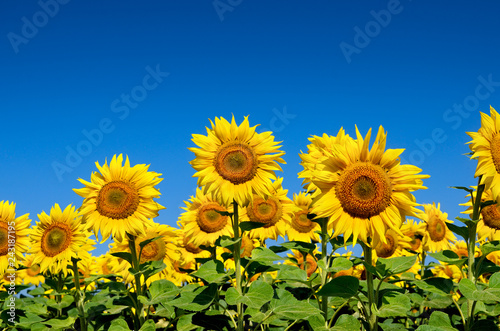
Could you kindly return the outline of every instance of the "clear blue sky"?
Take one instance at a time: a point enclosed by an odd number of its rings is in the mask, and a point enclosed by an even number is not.
[[[371,126],[375,131],[381,124],[388,130],[388,148],[406,148],[403,159],[419,166],[432,177],[424,182],[429,189],[415,194],[420,203],[439,202],[453,220],[463,209],[464,193],[447,187],[455,185],[474,185],[475,162],[462,155],[468,152],[466,131],[477,131],[480,125],[479,111],[488,112],[490,104],[500,111],[500,4],[496,1],[449,1],[434,3],[423,1],[265,1],[259,0],[175,1],[71,1],[65,0],[17,1],[11,0],[0,3],[0,100],[1,118],[0,141],[0,199],[17,202],[17,215],[28,213],[34,221],[42,210],[49,212],[52,205],[81,204],[82,199],[71,190],[82,186],[76,178],[89,179],[96,160],[101,163],[119,153],[128,154],[132,164],[142,163],[151,164],[150,170],[163,173],[164,181],[159,185],[162,195],[158,202],[167,207],[155,221],[175,226],[184,201],[195,192],[196,180],[189,161],[193,159],[191,133],[204,133],[210,118],[234,116],[239,124],[247,114],[251,124],[274,130],[285,151],[284,184],[291,196],[302,189],[297,174],[301,170],[299,152],[306,151],[309,135],[336,134],[342,125],[353,136],[356,123],[364,135]]]

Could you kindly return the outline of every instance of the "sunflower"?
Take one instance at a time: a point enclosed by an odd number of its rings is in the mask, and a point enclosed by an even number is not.
[[[469,257],[468,256],[468,251],[467,244],[466,242],[462,240],[458,240],[452,244],[450,249],[457,254],[460,259]],[[475,249],[475,254],[474,254],[476,258],[480,256],[481,254],[480,248],[476,246]]]
[[[140,264],[155,261],[162,261],[167,266],[162,271],[154,275],[147,280],[148,285],[153,281],[159,279],[169,279],[174,269],[174,261],[181,259],[178,253],[176,244],[178,232],[173,228],[167,225],[154,223],[152,227],[146,229],[146,233],[135,238],[136,253],[138,257],[140,253]],[[118,272],[123,278],[125,282],[131,284],[134,280],[134,276],[129,273],[130,264],[124,260],[120,260],[117,266],[114,267],[114,272]],[[129,240],[127,239],[122,242],[118,242],[111,252],[129,252]],[[158,238],[144,246],[141,253],[140,243],[154,238]]]
[[[39,221],[34,228],[30,237],[31,241],[31,246],[30,253],[34,255],[32,264],[39,264],[42,273],[49,271],[54,274],[61,272],[67,276],[67,267],[71,262],[71,258],[85,258],[89,256],[88,251],[93,248],[94,241],[88,238],[88,233],[81,221],[81,216],[70,203],[62,212],[59,205],[55,204],[48,215],[43,211],[38,215]]]
[[[151,218],[158,216],[158,211],[165,208],[152,199],[161,196],[155,186],[162,181],[161,174],[148,171],[149,165],[141,164],[130,167],[128,155],[122,167],[123,157],[121,153],[118,157],[114,155],[108,167],[107,160],[102,167],[96,162],[97,167],[101,173],[93,172],[91,176],[91,183],[79,178],[79,181],[86,186],[80,189],[72,189],[79,195],[85,198],[80,209],[88,228],[92,228],[97,238],[99,230],[103,238],[102,243],[111,235],[120,242],[126,237],[126,233],[136,236],[145,233],[145,227],[153,226]]]
[[[240,217],[241,222],[248,221],[256,222],[265,224],[263,227],[250,230],[248,233],[249,238],[263,240],[268,239],[276,240],[278,235],[284,237],[288,228],[288,226],[291,222],[292,216],[296,208],[292,201],[287,196],[288,190],[282,189],[282,184],[283,178],[278,178],[275,182],[271,184],[269,196],[265,199],[259,196],[255,195],[249,205],[243,209]]]
[[[450,265],[436,264],[432,270],[433,274],[437,277],[440,277],[452,279],[455,283],[459,283],[462,278],[464,277],[464,275],[462,271],[458,266],[454,265]]]
[[[436,252],[445,250],[450,248],[450,242],[456,241],[456,238],[452,231],[448,229],[446,223],[452,223],[452,221],[448,219],[448,214],[441,211],[439,202],[437,206],[433,203],[424,205],[424,212],[420,212],[419,216],[426,224],[426,230],[422,241],[423,249],[426,251]]]
[[[324,133],[322,137],[317,136],[313,136],[308,139],[312,144],[309,144],[307,153],[301,152],[300,156],[301,160],[301,164],[305,169],[298,173],[298,178],[304,178],[302,185],[306,188],[307,192],[317,192],[317,188],[312,181],[313,176],[313,172],[319,165],[321,168],[321,162],[327,158],[324,152],[326,150],[331,150],[335,144],[344,144],[346,140],[352,140],[342,127],[336,136],[331,136]]]
[[[98,274],[103,275],[105,276],[114,274],[112,260],[116,259],[116,257],[112,256],[108,251],[107,253],[96,257],[96,262],[97,266]]]
[[[410,192],[425,188],[421,180],[429,175],[418,175],[421,169],[412,165],[401,165],[399,157],[404,149],[390,149],[385,152],[386,135],[381,125],[370,151],[369,146],[371,134],[371,128],[364,139],[356,128],[357,140],[345,139],[344,144],[334,144],[330,148],[322,150],[326,158],[311,172],[313,183],[320,189],[321,193],[314,201],[312,212],[319,218],[329,217],[328,230],[334,229],[333,236],[344,234],[345,241],[353,235],[353,246],[359,238],[364,243],[369,244],[368,239],[378,237],[385,243],[384,235],[388,227],[400,234],[399,228],[406,216],[415,216],[417,212],[415,199]]]
[[[421,222],[414,221],[413,219],[407,219],[402,225],[400,229],[403,235],[410,238],[410,245],[409,249],[414,252],[422,253],[422,239],[425,233],[426,224]]]
[[[402,236],[397,233],[392,229],[388,229],[385,234],[386,243],[382,241],[377,236],[373,243],[374,251],[374,256],[383,258],[396,257],[402,256],[404,253],[404,249],[411,249],[411,238],[406,236]]]
[[[30,224],[29,213],[15,218],[15,203],[9,203],[9,201],[0,201],[0,274],[4,274],[9,269],[17,269],[20,262],[24,261],[23,253],[28,250],[29,242]]]
[[[33,261],[34,256],[30,254],[27,254],[23,263],[26,268],[18,271],[18,276],[23,280],[23,284],[27,285],[29,284],[37,286],[45,282],[45,278],[40,271],[41,271],[39,264],[34,264]]]
[[[308,277],[318,270],[317,262],[315,258],[315,254],[319,254],[317,250],[312,254],[307,254],[304,263],[304,257],[301,251],[296,250],[292,250],[292,254],[287,254],[288,258],[284,263],[290,265],[295,265],[301,269],[306,271]]]
[[[249,127],[248,116],[238,127],[233,117],[231,123],[223,118],[215,118],[215,123],[211,121],[212,129],[207,128],[207,136],[194,134],[192,140],[199,148],[188,148],[195,153],[196,158],[190,162],[196,172],[193,177],[198,177],[198,186],[204,186],[204,193],[212,192],[222,205],[228,206],[235,201],[241,206],[246,206],[255,194],[263,198],[270,194],[267,188],[272,179],[276,179],[275,171],[283,171],[278,163],[286,163],[281,157],[285,153],[277,149],[280,147],[270,132],[256,133],[255,127]]]
[[[213,245],[218,238],[223,235],[233,237],[233,230],[231,220],[229,216],[220,214],[226,212],[232,213],[233,209],[232,205],[227,206],[223,206],[213,198],[211,193],[203,194],[202,190],[197,187],[195,197],[191,197],[190,201],[184,201],[187,207],[182,207],[186,212],[182,213],[179,220],[181,226],[192,243],[197,246],[204,245]]]
[[[297,208],[292,217],[287,232],[288,239],[291,241],[301,241],[308,242],[312,241],[319,242],[319,235],[315,231],[321,231],[321,228],[319,224],[311,221],[308,217],[310,213],[312,201],[312,195],[301,192],[298,194],[293,193],[293,202]]]
[[[500,194],[500,117],[496,110],[490,106],[490,116],[481,112],[481,126],[477,132],[466,132],[473,139],[468,144],[473,153],[470,159],[477,159],[478,163],[476,168],[475,177],[482,176],[480,183],[485,185],[485,191],[491,188],[493,200],[498,201]]]
[[[477,224],[477,231],[478,239],[481,243],[486,240],[496,240],[500,239],[500,217],[500,204],[492,204],[486,206],[481,209],[479,216],[479,220]],[[465,203],[459,205],[468,207],[467,209],[461,213],[468,214],[472,219],[473,207],[473,200],[470,194],[466,196],[470,199]],[[481,198],[481,202],[493,201],[493,194],[491,189],[483,191]],[[472,196],[475,200],[477,187],[475,186],[471,186],[474,190]]]

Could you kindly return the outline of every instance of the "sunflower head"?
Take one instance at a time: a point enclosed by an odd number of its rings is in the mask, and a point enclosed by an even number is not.
[[[437,207],[434,202],[431,206],[431,204],[424,205],[424,212],[421,212],[419,216],[426,224],[426,230],[422,242],[424,250],[433,252],[445,250],[450,248],[450,242],[456,241],[456,238],[452,231],[449,230],[446,223],[452,223],[452,221],[448,219],[448,214],[441,211],[439,202]]]
[[[240,206],[246,206],[254,194],[265,198],[269,193],[266,188],[272,179],[276,179],[275,171],[282,171],[278,163],[285,163],[280,157],[285,154],[280,150],[270,132],[256,133],[255,128],[249,126],[248,117],[238,126],[233,117],[231,123],[223,118],[215,118],[215,122],[211,122],[212,127],[207,129],[207,136],[194,134],[192,141],[201,148],[188,148],[195,153],[195,159],[189,162],[197,172],[193,175],[198,178],[198,186],[204,186],[204,193],[211,192],[223,205],[228,206],[235,200]]]
[[[108,166],[107,162],[102,166],[95,162],[99,171],[91,174],[91,183],[79,178],[79,181],[86,186],[80,189],[73,189],[76,193],[85,198],[80,209],[89,229],[93,229],[97,238],[99,231],[104,241],[111,235],[114,239],[121,241],[126,237],[126,233],[136,236],[144,233],[145,227],[152,226],[152,218],[158,216],[158,211],[165,208],[152,199],[160,197],[160,192],[154,187],[161,181],[160,174],[148,171],[149,166],[142,164],[131,167],[127,156],[123,166],[123,155],[114,156]]]
[[[0,201],[0,274],[4,274],[7,269],[16,269],[24,259],[23,253],[27,251],[29,246],[30,220],[27,214],[15,218],[15,210],[16,204],[8,201]]]

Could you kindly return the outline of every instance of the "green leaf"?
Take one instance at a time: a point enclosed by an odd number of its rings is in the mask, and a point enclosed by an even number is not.
[[[489,288],[500,288],[500,272],[495,272],[497,273],[492,274],[489,279]]]
[[[474,300],[474,294],[477,290],[476,285],[470,280],[466,278],[464,278],[460,280],[459,285],[459,289],[463,296],[465,296],[467,299]]]
[[[212,260],[205,263],[195,272],[190,275],[200,278],[204,280],[208,283],[214,283],[221,284],[227,281],[230,278],[224,268],[224,264],[218,260]]]
[[[264,247],[258,247],[254,249],[253,248],[252,253],[251,260],[266,265],[270,265],[274,264],[275,261],[279,261],[284,259],[269,249]]]
[[[151,238],[143,241],[139,243],[140,249],[142,250],[145,246],[154,241],[163,237],[164,236],[156,236],[158,237]]]
[[[333,251],[337,250],[337,249],[345,247],[351,245],[352,243],[351,236],[344,244],[344,238],[343,236],[340,236],[332,238],[329,241],[333,248]]]
[[[450,188],[458,189],[463,190],[469,193],[470,194],[471,194],[475,191],[471,188],[462,186],[451,186]]]
[[[243,295],[240,295],[235,288],[231,287],[226,292],[226,302],[231,305],[236,305],[239,303],[247,304],[246,305],[251,308],[261,308],[264,304],[268,302],[273,298],[274,292],[272,286],[260,280],[252,282],[249,288],[248,292]]]
[[[315,315],[313,315],[307,318],[307,320],[312,330],[321,330],[322,328],[324,329],[326,324],[323,315],[317,314]]]
[[[150,299],[143,297],[139,297],[140,301],[145,305],[154,305],[160,303],[167,302],[173,299],[179,294],[180,290],[175,284],[165,279],[157,280],[152,282],[149,288]]]
[[[186,290],[181,293],[180,297],[168,303],[174,306],[185,310],[194,311],[200,311],[208,308],[214,299],[216,295],[217,291],[217,284],[209,284],[208,286],[198,287],[192,291]]]
[[[487,242],[480,247],[481,251],[483,255],[487,255],[492,252],[499,251],[500,249],[500,241],[496,240],[498,241],[493,241]]]
[[[496,201],[492,200],[487,200],[489,201],[482,201],[480,204],[480,208],[482,209],[490,205],[496,204]]]
[[[119,319],[114,319],[111,323],[110,327],[109,328],[110,331],[130,331],[130,328],[127,323],[123,318],[117,318]]]
[[[39,304],[33,304],[26,306],[25,311],[28,313],[32,313],[40,316],[41,315],[46,315],[47,313],[47,306],[43,304],[37,303]]]
[[[335,273],[343,270],[347,270],[351,268],[353,264],[349,259],[342,257],[338,257],[333,260],[332,264],[327,270],[327,272],[330,272]]]
[[[223,237],[218,238],[216,242],[214,243],[218,246],[225,247],[233,248],[231,247],[236,244],[241,242],[241,238],[239,238],[235,240],[233,238],[226,236],[221,236]]]
[[[387,292],[382,299],[382,304],[379,310],[373,307],[376,315],[380,317],[389,317],[406,316],[407,312],[411,307],[411,305],[409,297],[403,294],[396,292]]]
[[[467,242],[469,238],[469,234],[468,229],[469,228],[465,227],[458,226],[452,223],[446,223],[447,226],[449,230],[458,235],[462,237]]]
[[[384,331],[404,331],[409,330],[402,324],[396,323],[392,323],[392,319],[387,319],[382,322],[384,323],[379,323],[380,328]]]
[[[242,232],[249,231],[253,229],[261,228],[262,227],[266,225],[265,223],[255,222],[249,221],[245,221],[247,222],[241,222],[239,225],[240,228]]]
[[[45,319],[35,314],[27,313],[26,312],[26,316],[20,316],[19,321],[19,323],[16,323],[16,326],[23,328],[27,328],[29,329],[31,325],[35,323],[39,323]]]
[[[477,223],[478,222],[470,219],[471,218],[466,218],[456,217],[455,219],[459,220],[460,221],[468,226],[471,226]]]
[[[69,328],[74,325],[76,319],[71,317],[67,317],[66,319],[51,319],[47,321],[44,321],[43,324],[48,325],[54,328],[61,329]]]
[[[445,278],[438,277],[429,278],[424,280],[417,280],[413,282],[417,287],[423,290],[440,295],[449,295],[453,288],[453,281],[449,279]]]
[[[444,309],[454,304],[450,294],[446,296],[436,294],[434,293],[430,293],[425,299],[422,303],[421,305],[425,307],[439,309]]]
[[[67,296],[62,297],[61,302],[56,302],[56,300],[52,299],[47,300],[47,306],[57,309],[62,309],[70,306],[74,301],[74,297],[70,295],[65,295]]]
[[[383,258],[379,258],[377,261],[376,267],[378,270],[380,265],[384,270],[386,270],[386,276],[402,273],[410,269],[416,262],[417,256],[412,256],[404,257],[406,256],[387,258],[388,259]]]
[[[311,253],[316,249],[316,245],[312,243],[308,243],[301,241],[291,241],[283,243],[280,245],[290,250],[294,249],[305,253]]]
[[[117,252],[115,253],[110,253],[111,255],[124,260],[128,262],[129,262],[130,265],[132,265],[132,257],[131,253],[125,252]]]
[[[307,280],[307,273],[305,270],[301,269],[296,266],[282,264],[277,266],[277,267],[279,271],[278,272],[277,279],[284,280],[293,280],[302,282],[306,282]]]
[[[321,311],[305,301],[298,301],[294,304],[285,304],[276,306],[273,310],[274,314],[278,315],[278,317],[287,319],[292,321],[297,320],[306,319],[312,315],[321,313]]]
[[[178,319],[176,330],[183,331],[189,331],[197,328],[197,326],[192,323],[192,318],[194,315],[194,313],[190,314],[183,315]]]
[[[443,312],[439,311],[434,311],[430,316],[428,325],[441,328],[441,330],[455,330],[457,329],[453,328],[450,320],[450,316],[447,314]]]
[[[142,326],[139,330],[140,331],[155,331],[156,329],[156,328],[155,324],[153,320],[147,320]]]
[[[356,277],[348,276],[341,276],[334,278],[329,282],[322,287],[315,295],[322,296],[333,296],[345,298],[350,298],[357,294],[359,286],[359,281]]]
[[[459,290],[467,299],[475,301],[481,301],[487,303],[493,303],[500,302],[500,289],[496,288],[490,288],[486,290],[479,290],[475,284],[469,279],[464,278],[459,281]]]
[[[464,258],[460,259],[458,255],[454,252],[450,250],[444,250],[444,251],[433,253],[428,253],[428,255],[434,258],[439,261],[449,264],[460,266],[467,262],[467,258]]]
[[[344,314],[339,317],[334,326],[331,330],[334,331],[356,331],[361,330],[361,325],[358,319],[351,315]]]

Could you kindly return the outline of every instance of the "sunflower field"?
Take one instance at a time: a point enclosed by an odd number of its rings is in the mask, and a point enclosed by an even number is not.
[[[481,126],[477,132],[469,132],[470,159],[476,163],[477,187],[454,187],[464,192],[463,215],[452,221],[437,201],[431,204],[419,204],[412,192],[423,189],[427,175],[414,165],[401,164],[402,149],[386,149],[387,134],[381,126],[372,139],[372,131],[363,134],[355,127],[355,136],[349,136],[341,127],[336,136],[312,136],[306,152],[301,152],[303,191],[291,195],[282,185],[284,177],[278,177],[285,154],[271,132],[257,133],[246,116],[239,126],[234,119],[215,118],[206,129],[206,135],[192,135],[194,159],[190,162],[199,186],[179,215],[177,227],[156,223],[155,218],[164,207],[154,201],[161,195],[156,186],[163,178],[144,164],[131,165],[128,156],[114,155],[110,162],[96,163],[97,171],[90,174],[90,180],[78,179],[82,186],[73,191],[84,199],[80,206],[54,204],[49,213],[42,211],[33,225],[28,214],[15,217],[15,202],[0,201],[0,328],[4,330],[315,330],[497,330],[500,324],[500,205],[496,204],[500,195],[500,115],[491,107],[489,115],[481,112]],[[112,238],[108,253],[97,257],[90,254],[96,244]],[[354,254],[354,247],[362,248],[362,253]]]

